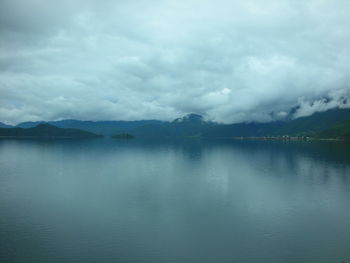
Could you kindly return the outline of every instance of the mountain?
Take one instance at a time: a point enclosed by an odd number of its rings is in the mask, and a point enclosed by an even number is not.
[[[13,126],[5,124],[1,122],[0,123],[0,128],[12,128]]]
[[[174,123],[203,123],[201,124],[205,123],[205,122],[202,116],[198,114],[190,113],[192,114],[185,115],[184,117],[175,119],[173,122]]]
[[[178,118],[171,122],[164,122],[156,124],[150,124],[138,127],[127,132],[138,137],[156,138],[177,137],[203,137],[203,132],[207,129],[212,126],[217,125],[216,123],[205,121],[201,115],[191,113],[181,118]]]
[[[203,133],[203,137],[213,138],[224,137],[250,137],[269,136],[273,136],[277,135],[279,130],[283,128],[287,123],[280,121],[275,122],[265,123],[259,123],[253,122],[247,123],[227,124],[215,125],[206,129]]]
[[[322,131],[330,128],[343,121],[350,120],[350,109],[334,109],[323,112],[318,112],[310,116],[295,119],[286,121],[278,121],[266,123],[241,123],[228,125],[216,126],[210,131],[210,129],[206,137],[214,137],[220,135],[235,137],[242,137],[277,136],[289,135],[290,136],[314,136]]]
[[[350,109],[341,109],[337,108],[323,112],[316,113],[310,116],[293,119],[289,119],[285,121],[277,121],[266,123],[251,122],[230,124],[223,124],[207,121],[200,115],[192,113],[176,119],[170,122],[153,120],[129,121],[89,121],[67,120],[47,122],[46,124],[53,125],[62,128],[71,128],[83,130],[94,133],[108,135],[128,133],[136,137],[151,138],[198,137],[207,138],[255,137],[270,136],[282,136],[286,135],[293,136],[312,136],[316,137],[323,136],[345,136],[347,131],[347,126],[346,122],[350,120]],[[24,122],[15,127],[29,128],[46,122]]]
[[[316,134],[317,137],[324,138],[345,138],[350,139],[350,120],[345,120],[347,121],[340,122],[337,124],[328,129],[322,131]]]
[[[336,126],[332,129],[337,129],[337,124],[343,121],[350,120],[350,109],[333,109],[323,112],[319,112],[309,116],[287,121],[278,121],[266,123],[248,122],[250,123],[221,124],[205,121],[202,116],[195,114],[190,114],[176,119],[172,122],[164,122],[156,125],[152,124],[138,127],[127,132],[139,137],[154,137],[158,138],[171,137],[192,137],[215,138],[242,137],[280,136],[288,135],[291,136],[299,136],[303,135],[312,136],[317,136],[320,132]]]
[[[46,124],[40,124],[36,126],[31,128],[0,128],[0,137],[9,137],[42,138],[95,138],[102,136],[89,132],[77,129],[70,129],[60,128],[52,125]]]
[[[312,135],[324,130],[328,129],[343,121],[350,120],[350,109],[332,109],[327,111],[314,113],[313,115],[305,117],[301,117],[293,120],[286,123],[286,125],[278,131],[279,134],[300,135]]]
[[[84,121],[68,119],[68,120],[55,121],[45,122],[24,122],[17,125],[16,127],[25,128],[29,128],[37,126],[38,124],[45,123],[58,127],[63,128],[70,128],[79,129],[87,131],[94,133],[106,135],[111,135],[125,132],[132,129],[146,125],[153,124],[158,124],[163,123],[162,121],[154,120],[127,121]]]

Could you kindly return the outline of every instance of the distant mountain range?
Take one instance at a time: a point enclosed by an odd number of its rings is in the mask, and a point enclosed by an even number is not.
[[[33,122],[22,122],[15,126],[21,128],[31,128],[43,123],[53,125],[57,127],[64,128],[72,128],[76,129],[85,130],[93,133],[106,135],[108,136],[112,135],[116,133],[121,133],[126,131],[135,129],[142,126],[152,124],[159,124],[163,123],[162,121],[154,120],[127,121],[85,121],[68,119],[68,120],[53,121],[45,122],[41,121]]]
[[[138,137],[200,137],[209,138],[250,137],[273,136],[306,136],[319,137],[333,135],[330,137],[348,137],[347,133],[350,121],[350,109],[334,109],[323,112],[319,112],[307,117],[302,117],[297,119],[286,121],[278,121],[266,123],[259,123],[255,122],[231,124],[220,124],[212,122],[207,122],[199,115],[193,113],[182,118],[176,119],[172,122],[170,122],[147,125],[130,130],[128,132]]]
[[[13,128],[13,126],[5,124],[1,122],[0,123],[0,128]]]
[[[38,124],[37,126],[29,128],[0,128],[0,137],[5,137],[26,138],[96,138],[102,136],[90,132],[76,129],[61,128],[48,124]]]
[[[151,138],[188,137],[219,138],[246,137],[279,136],[307,136],[323,138],[346,137],[350,137],[350,109],[334,109],[323,112],[319,112],[309,116],[286,121],[278,121],[266,123],[251,122],[231,124],[222,124],[205,120],[201,115],[195,114],[189,114],[181,118],[178,118],[171,122],[152,120],[130,121],[91,121],[67,120],[44,122],[24,122],[14,127],[23,133],[32,132],[33,127],[50,127],[54,126],[64,129],[78,129],[82,132],[87,132],[91,135],[102,134],[108,136],[126,133],[136,137]],[[7,129],[0,129],[3,132],[12,126],[0,123],[0,127]]]

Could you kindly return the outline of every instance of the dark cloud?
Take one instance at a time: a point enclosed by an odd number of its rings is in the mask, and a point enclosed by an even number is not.
[[[312,0],[308,1],[280,0],[254,1],[250,0],[234,1],[223,0],[213,1],[204,0],[175,1],[165,0],[147,1],[143,0],[113,1],[79,0],[75,1],[19,0],[1,0],[0,8],[0,121],[14,123],[30,120],[52,120],[70,118],[99,120],[104,119],[158,119],[169,120],[189,112],[205,113],[207,118],[223,122],[254,121],[269,121],[287,116],[291,107],[299,106],[294,117],[303,116],[334,107],[350,107],[348,100],[344,103],[349,94],[350,50],[349,46],[350,38],[350,2],[343,0]]]

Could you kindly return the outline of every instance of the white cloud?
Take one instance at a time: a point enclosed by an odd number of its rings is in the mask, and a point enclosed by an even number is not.
[[[302,117],[309,116],[317,112],[323,112],[335,108],[350,108],[350,99],[349,101],[350,94],[349,90],[343,90],[335,90],[330,92],[326,98],[322,98],[317,100],[310,101],[304,98],[299,98],[298,103],[298,108],[293,117],[296,118]]]
[[[273,0],[205,1],[193,0],[186,1],[164,0],[147,1],[143,0],[115,1],[79,0],[75,1],[13,0],[2,0],[0,6],[0,120],[9,123],[31,120],[49,120],[69,118],[84,119],[157,119],[170,120],[187,113],[194,112],[205,114],[211,119],[223,122],[254,121],[266,121],[283,118],[290,108],[300,103],[300,107],[295,116],[303,116],[332,107],[343,106],[338,99],[349,95],[350,49],[348,44],[350,40],[350,2],[343,0],[304,1],[286,0]],[[332,98],[326,103],[321,99],[325,97]]]

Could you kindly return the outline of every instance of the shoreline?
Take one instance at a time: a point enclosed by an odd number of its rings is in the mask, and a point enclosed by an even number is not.
[[[280,141],[350,141],[350,138],[344,138],[340,137],[336,138],[321,138],[305,136],[271,136],[245,137],[241,136],[243,137],[233,137],[233,139],[238,140],[261,140]]]

